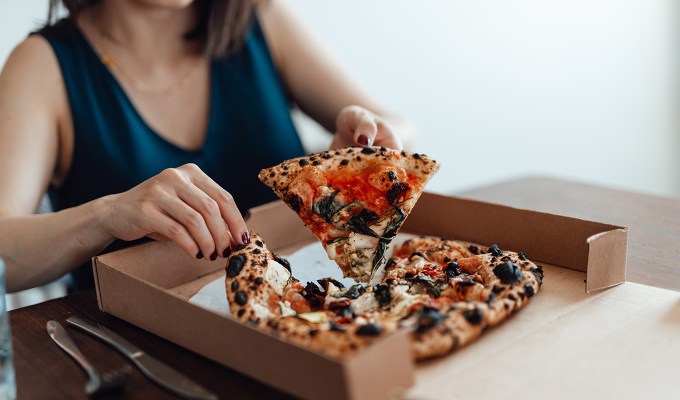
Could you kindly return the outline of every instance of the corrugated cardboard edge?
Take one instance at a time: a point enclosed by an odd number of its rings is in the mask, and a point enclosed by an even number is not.
[[[99,306],[103,310],[198,353],[290,393],[307,398],[384,398],[396,395],[414,383],[414,366],[410,356],[410,345],[405,334],[386,337],[353,357],[343,360],[332,360],[243,325],[236,321],[197,307],[175,294],[107,265],[107,254],[92,259]],[[586,290],[596,290],[622,283],[625,279],[626,250],[628,230],[622,227],[462,198],[424,193],[403,228],[409,232],[444,236],[477,242],[496,242],[503,247],[515,250],[529,249],[531,259],[587,272]],[[247,221],[250,228],[266,232],[269,248],[284,248],[315,239],[296,215],[281,202],[277,201],[252,209]],[[178,325],[174,319],[178,314],[191,320]],[[300,378],[299,370],[314,371],[311,375]],[[140,297],[151,299],[149,303],[139,302]],[[253,362],[266,358],[268,363]],[[155,246],[159,243],[149,243],[141,246]],[[213,351],[216,347],[224,350],[219,353]]]
[[[596,234],[586,239],[589,245],[588,264],[586,284],[586,290],[589,294],[591,291],[603,289],[617,285],[626,281],[627,250],[628,228],[622,228]]]
[[[617,285],[625,281],[625,271],[628,229],[620,226],[571,217],[519,208],[453,196],[424,193],[404,225],[403,230],[413,233],[448,237],[488,245],[495,243],[505,249],[524,251],[531,260],[585,272],[589,276],[584,287],[586,291],[601,289]],[[600,245],[600,240],[609,243]]]
[[[187,302],[185,298],[144,280],[138,278],[107,264],[108,259],[120,257],[120,251],[93,258],[99,306],[102,310],[208,358],[277,388],[304,398],[348,399],[387,399],[404,391],[414,383],[414,366],[410,356],[410,347],[407,335],[398,333],[381,338],[366,349],[350,357],[340,360],[329,358],[305,348],[284,341],[243,324],[229,317],[214,313]],[[143,244],[145,251],[168,251],[167,243],[151,243]],[[386,359],[390,362],[389,374],[383,373]]]

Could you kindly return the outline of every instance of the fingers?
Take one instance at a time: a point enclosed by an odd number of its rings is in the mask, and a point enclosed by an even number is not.
[[[374,144],[376,146],[382,146],[393,149],[402,150],[404,146],[398,136],[394,134],[391,127],[381,119],[377,120],[378,131],[379,133],[376,137]]]
[[[351,134],[354,145],[365,146],[369,146],[373,145],[378,130],[375,118],[372,113],[361,107],[357,106],[348,106],[340,112],[337,125],[340,132],[346,131]]]
[[[226,223],[226,227],[230,235],[231,244],[235,246],[241,244],[250,242],[248,230],[244,220],[236,204],[232,195],[216,183],[196,166],[192,164],[188,164],[179,168],[188,171],[189,180],[206,195],[216,203],[217,207],[214,214],[222,217],[221,220]]]
[[[358,114],[355,119],[356,127],[354,130],[354,142],[361,146],[373,146],[378,130],[375,118],[366,112]]]
[[[221,220],[218,213],[217,218],[208,209],[202,196],[195,193],[190,193],[190,188],[179,188],[178,193],[179,198],[175,197],[168,197],[160,206],[165,213],[184,227],[189,233],[198,246],[200,251],[193,255],[199,258],[204,258],[213,260],[217,259],[218,251],[222,252],[224,248],[230,244],[227,242],[226,229],[222,226],[221,231],[218,227]],[[218,219],[216,224],[214,219]],[[195,191],[200,192],[196,188]]]
[[[337,132],[333,142],[334,146],[338,147],[350,145],[361,146],[383,146],[396,149],[402,149],[403,145],[390,126],[383,118],[362,107],[354,105],[346,107],[339,113],[337,121]]]
[[[146,223],[150,225],[153,231],[174,242],[184,251],[190,256],[200,258],[198,256],[201,251],[199,247],[184,226],[169,216],[157,210],[153,210],[143,217],[147,219]],[[153,233],[152,237],[157,235]]]

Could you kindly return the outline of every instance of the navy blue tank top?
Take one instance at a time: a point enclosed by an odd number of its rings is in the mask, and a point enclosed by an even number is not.
[[[290,117],[290,104],[259,24],[255,18],[244,44],[237,52],[227,57],[213,60],[210,67],[210,86],[209,119],[204,145],[199,150],[187,150],[170,143],[150,128],[134,107],[122,87],[101,60],[80,30],[71,21],[65,20],[40,32],[51,45],[59,62],[72,114],[74,134],[74,150],[69,174],[59,187],[50,187],[48,193],[55,211],[76,206],[106,195],[126,191],[169,167],[178,167],[187,163],[195,163],[209,176],[233,195],[241,211],[274,199],[274,194],[256,178],[260,169],[303,154],[303,147]],[[93,286],[92,269],[88,264],[80,267],[73,273],[75,290]],[[127,246],[129,242],[115,241],[105,252]]]

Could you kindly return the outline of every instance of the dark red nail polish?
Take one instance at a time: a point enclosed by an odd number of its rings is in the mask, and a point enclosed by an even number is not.
[[[223,256],[224,258],[228,257],[231,253],[232,251],[230,247],[226,247],[228,248],[225,248],[223,252]]]
[[[246,244],[250,243],[250,239],[249,234],[246,230],[242,235],[242,240],[244,244]]]
[[[217,257],[217,252],[216,250],[211,254],[210,259],[211,261],[215,261]]]
[[[367,136],[362,134],[358,137],[357,142],[362,146],[368,146],[369,141]]]
[[[196,254],[196,258],[198,259],[202,259],[203,257],[203,255],[201,251],[200,251]]]

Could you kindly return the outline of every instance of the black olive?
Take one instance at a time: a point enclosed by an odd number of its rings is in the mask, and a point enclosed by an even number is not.
[[[381,152],[383,152],[387,151],[387,148],[383,146],[381,146],[380,149]]]
[[[479,254],[478,253],[479,250],[477,246],[472,245],[471,244],[468,248],[470,252],[471,252],[475,254]]]
[[[520,259],[521,260],[525,260],[527,259],[525,253],[523,252],[519,252],[518,255]]]
[[[321,165],[321,162],[317,160],[315,161],[313,161],[312,164],[313,166],[317,166]]]
[[[347,159],[343,159],[340,163],[340,165],[345,166],[349,164],[349,160]]]
[[[358,284],[351,286],[342,296],[350,299],[355,299],[365,292],[365,288]]]
[[[263,278],[261,277],[257,277],[255,280],[255,284],[258,285],[259,285],[263,283]]]
[[[501,293],[504,289],[504,287],[498,285],[494,285],[492,289],[493,293],[497,294]]]
[[[253,254],[261,254],[261,250],[259,248],[255,248],[253,251]]]
[[[235,280],[235,281],[232,282],[231,287],[231,291],[235,291],[237,290],[239,286],[239,282]]]
[[[388,171],[387,175],[390,180],[393,181],[397,179],[397,176],[395,172],[393,171]]]
[[[370,147],[367,146],[362,149],[361,153],[366,154],[372,154],[376,152],[376,150],[374,148]]]
[[[247,245],[245,244],[241,244],[237,245],[234,249],[234,251],[240,251],[246,248]]]
[[[533,287],[528,281],[524,286],[526,296],[530,298],[531,297],[535,294],[535,292]]]
[[[374,286],[373,291],[380,307],[388,306],[391,300],[391,296],[389,286],[380,284]]]
[[[309,162],[305,159],[304,158],[299,160],[299,165],[304,167],[305,166],[309,164]]]
[[[483,320],[483,312],[481,308],[474,308],[472,309],[463,311],[463,315],[469,323],[475,325],[480,324]]]
[[[346,332],[346,329],[342,326],[333,322],[331,322],[330,325],[330,330],[333,331],[344,333]]]
[[[245,309],[241,309],[237,312],[237,316],[240,318],[243,317],[244,313],[245,313]]]
[[[413,157],[416,159],[420,159],[421,158],[420,154],[417,153],[413,153]]]
[[[376,336],[381,334],[382,330],[381,326],[375,323],[369,323],[360,327],[356,330],[356,334],[360,336]]]
[[[511,283],[517,283],[523,279],[523,274],[519,266],[515,264],[510,261],[506,261],[501,263],[493,269],[494,274],[499,277],[502,283],[508,284]]]
[[[235,296],[235,301],[238,305],[243,306],[247,303],[247,294],[243,291],[238,291]]]
[[[317,329],[313,329],[309,331],[309,336],[311,337],[315,337],[317,333],[318,335],[318,331]]]
[[[244,265],[245,261],[245,256],[242,254],[238,254],[230,257],[227,268],[227,275],[230,277],[234,277],[238,275],[241,271]]]
[[[264,245],[262,241],[258,240],[256,240],[255,243],[258,247],[263,247],[263,245]]]
[[[395,182],[390,188],[387,192],[386,196],[389,203],[394,205],[399,199],[402,194],[409,190],[409,185],[403,182]]]
[[[495,256],[502,256],[503,254],[499,247],[495,244],[490,247],[489,246],[488,252]]]
[[[332,155],[328,153],[325,153],[321,155],[321,158],[328,160],[328,159],[332,158]]]
[[[449,263],[444,270],[444,271],[449,278],[453,278],[461,274],[462,270],[457,263],[457,262],[454,261]]]

